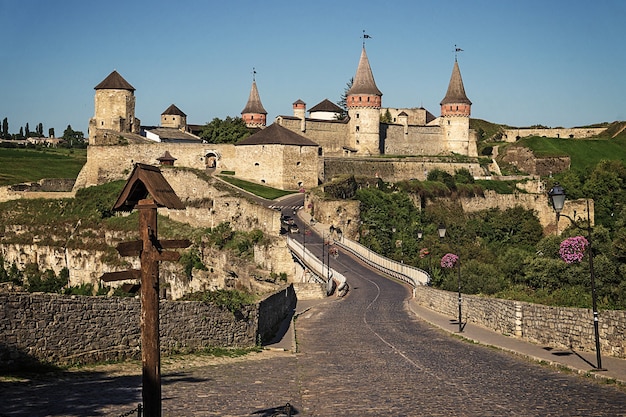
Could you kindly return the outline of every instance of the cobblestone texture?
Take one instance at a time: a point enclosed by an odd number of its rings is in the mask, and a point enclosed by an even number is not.
[[[256,358],[208,366],[163,370],[163,416],[270,416],[289,401],[299,416],[626,416],[626,392],[565,373],[560,373],[483,346],[469,344],[431,327],[407,312],[408,291],[404,286],[378,276],[361,266],[347,271],[340,258],[335,267],[351,281],[351,291],[345,299],[331,298],[301,314],[296,320],[297,354],[261,352]],[[135,407],[141,398],[141,377],[92,373],[80,376],[51,377],[24,382],[0,382],[0,416],[117,416]]]

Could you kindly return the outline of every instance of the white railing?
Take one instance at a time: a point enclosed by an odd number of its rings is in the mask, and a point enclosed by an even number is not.
[[[428,284],[430,280],[429,274],[424,270],[395,261],[385,257],[356,242],[346,238],[340,235],[339,239],[335,240],[335,244],[350,252],[372,267],[395,278],[399,279],[414,287]]]
[[[332,281],[336,281],[339,289],[346,283],[346,279],[344,275],[329,267],[321,261],[309,251],[298,241],[288,236],[287,240],[287,244],[289,248],[315,276],[316,281],[329,285],[331,285]],[[328,292],[332,292],[331,287],[327,287]]]

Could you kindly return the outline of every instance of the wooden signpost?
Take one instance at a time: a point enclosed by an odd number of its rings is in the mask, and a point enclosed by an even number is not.
[[[159,240],[157,234],[157,208],[184,209],[184,206],[169,184],[162,175],[159,168],[142,164],[137,164],[112,210],[129,211],[133,209],[139,210],[139,224],[140,240],[119,243],[117,249],[121,256],[140,256],[141,269],[106,273],[100,278],[106,282],[131,279],[140,279],[141,318],[142,369],[142,389],[143,409],[145,417],[161,417],[162,408],[161,401],[160,350],[159,325],[159,261],[178,261],[180,254],[174,251],[165,251],[165,249],[186,248],[192,243],[188,240]]]

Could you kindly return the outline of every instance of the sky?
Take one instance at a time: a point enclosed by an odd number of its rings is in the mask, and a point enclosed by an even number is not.
[[[293,115],[292,103],[301,98],[309,109],[326,98],[337,103],[357,68],[363,41],[378,88],[383,92],[382,107],[424,107],[438,117],[440,103],[446,92],[455,59],[455,45],[462,50],[457,56],[467,96],[473,103],[471,117],[518,127],[539,124],[551,127],[571,127],[626,119],[626,2],[622,0],[471,0],[317,1],[180,0],[176,2],[156,0],[0,0],[0,119],[8,118],[10,134],[29,123],[31,132],[40,123],[60,136],[68,125],[87,134],[89,120],[94,114],[94,87],[116,69],[136,90],[136,115],[143,125],[159,125],[161,113],[173,103],[185,113],[189,124],[204,124],[216,118],[240,116],[249,96],[254,72],[269,125],[278,115]]]

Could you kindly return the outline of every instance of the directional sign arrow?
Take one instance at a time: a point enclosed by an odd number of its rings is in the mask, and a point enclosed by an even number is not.
[[[133,279],[141,279],[141,271],[136,269],[131,269],[131,270],[112,272],[104,273],[100,278],[105,282]]]

